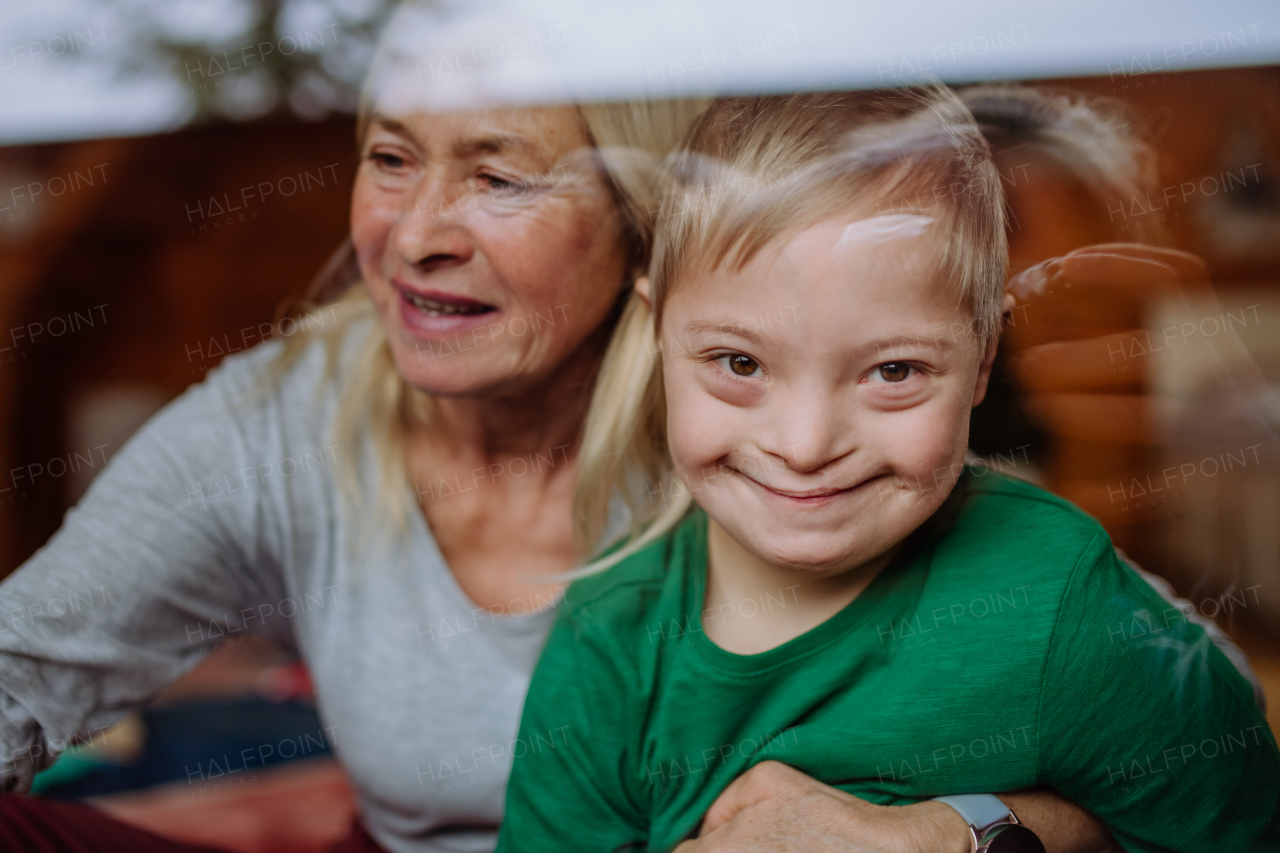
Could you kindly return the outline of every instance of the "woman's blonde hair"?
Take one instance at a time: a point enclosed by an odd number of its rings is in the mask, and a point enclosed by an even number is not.
[[[333,305],[326,322],[296,324],[301,331],[286,338],[284,348],[267,375],[267,387],[279,381],[307,350],[319,340],[325,348],[327,365],[322,383],[337,381],[339,398],[332,439],[341,450],[336,473],[344,509],[358,519],[364,535],[376,528],[404,531],[410,509],[410,487],[405,450],[410,431],[428,422],[433,408],[430,396],[409,385],[398,371],[372,300],[359,275],[349,239],[337,252],[310,290],[321,299],[300,301],[290,307],[312,317],[323,302]],[[646,268],[653,237],[653,219],[659,203],[656,176],[663,159],[676,146],[707,100],[687,98],[575,104],[586,144],[593,149],[622,216],[633,276]],[[404,61],[405,33],[392,31],[379,45],[362,93],[357,120],[357,145],[362,149],[380,84],[395,63]],[[379,486],[375,505],[366,507],[355,455],[363,435],[369,435],[375,452]],[[632,280],[599,283],[601,287],[616,288],[621,300]],[[404,3],[402,11],[421,12],[422,3]]]
[[[714,102],[692,128],[684,146],[668,160],[650,270],[651,301],[632,294],[606,355],[590,408],[578,461],[579,483],[575,499],[575,530],[588,547],[601,544],[613,496],[620,493],[631,511],[632,525],[627,545],[578,572],[584,575],[620,561],[671,529],[693,504],[689,491],[673,477],[666,439],[659,331],[664,304],[674,290],[701,271],[742,268],[769,243],[850,209],[873,209],[878,214],[926,214],[934,219],[936,269],[971,314],[975,336],[985,345],[999,333],[1007,254],[1000,183],[986,144],[968,111],[950,90],[938,85],[881,91],[728,98]]]

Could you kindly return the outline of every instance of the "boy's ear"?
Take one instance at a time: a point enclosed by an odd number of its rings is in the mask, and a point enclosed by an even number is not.
[[[994,336],[987,344],[982,360],[979,366],[972,403],[972,407],[977,407],[985,397],[994,361],[997,353],[999,340],[998,336]]]
[[[999,339],[998,335],[988,343],[980,365],[972,405],[974,407],[978,406],[985,397],[994,360],[997,352]],[[1011,293],[1005,293],[1002,301],[1001,310],[1002,323],[1008,319],[1016,305],[1016,299]]]
[[[651,286],[650,279],[646,276],[642,276],[637,278],[634,284],[634,290],[646,303],[652,309]]]

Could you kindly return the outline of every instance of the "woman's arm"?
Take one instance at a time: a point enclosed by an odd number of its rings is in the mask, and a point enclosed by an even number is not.
[[[1103,823],[1086,810],[1048,789],[1033,789],[1023,791],[1004,793],[998,795],[1018,817],[1020,821],[1036,832],[1043,842],[1048,853],[1121,853],[1122,848],[1116,843]]]
[[[820,853],[824,851],[863,853],[969,853],[970,831],[953,808],[931,801],[901,807],[876,805],[817,781],[798,770],[776,762],[763,762],[742,775],[717,799],[705,817],[698,840],[683,843],[675,853]],[[1024,823],[1039,835],[1049,853],[1109,853],[1120,850],[1102,823],[1088,812],[1050,791],[1032,790],[999,795]]]
[[[194,666],[214,645],[280,629],[267,621],[268,607],[284,598],[280,573],[268,571],[270,547],[264,538],[257,465],[271,462],[248,442],[230,395],[228,367],[216,377],[188,391],[148,423],[110,462],[52,540],[0,585],[0,791],[23,791],[72,739],[101,731]],[[244,364],[229,369],[244,374]]]

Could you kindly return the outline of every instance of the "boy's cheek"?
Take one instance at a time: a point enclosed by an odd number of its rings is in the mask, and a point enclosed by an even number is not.
[[[720,460],[730,455],[733,448],[731,442],[726,441],[726,432],[719,430],[712,430],[705,426],[707,415],[699,419],[684,420],[681,427],[676,428],[673,420],[668,432],[668,438],[671,455],[677,471],[689,486],[693,487],[694,481],[713,480],[718,470]]]
[[[672,456],[678,468],[697,469],[714,466],[717,461],[735,449],[739,431],[740,413],[700,388],[688,376],[672,375],[673,371],[666,376],[668,442]]]
[[[936,487],[935,480],[949,476],[953,465],[964,457],[967,441],[967,420],[961,418],[947,406],[897,414],[884,420],[874,439],[899,476],[912,481],[928,482],[930,487]]]

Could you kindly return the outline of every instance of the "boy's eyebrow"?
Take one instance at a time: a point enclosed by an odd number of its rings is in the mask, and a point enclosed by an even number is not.
[[[903,334],[870,342],[865,345],[865,349],[891,354],[899,350],[917,351],[927,349],[948,352],[954,350],[957,343],[950,329],[939,329],[936,334],[925,333]],[[706,321],[690,321],[684,328],[685,337],[725,337],[734,336],[758,344],[765,343],[765,337],[756,329],[741,323]]]
[[[734,336],[759,344],[763,342],[763,337],[754,329],[744,327],[741,323],[702,321],[690,321],[684,328],[685,337],[701,336],[705,337],[716,335],[723,337]]]
[[[868,349],[873,348],[879,353],[883,353],[887,351],[891,353],[898,349],[920,350],[927,349],[946,351],[951,351],[957,346],[956,341],[950,329],[945,329],[936,334],[929,334],[901,335],[889,338],[885,338],[868,344]]]

